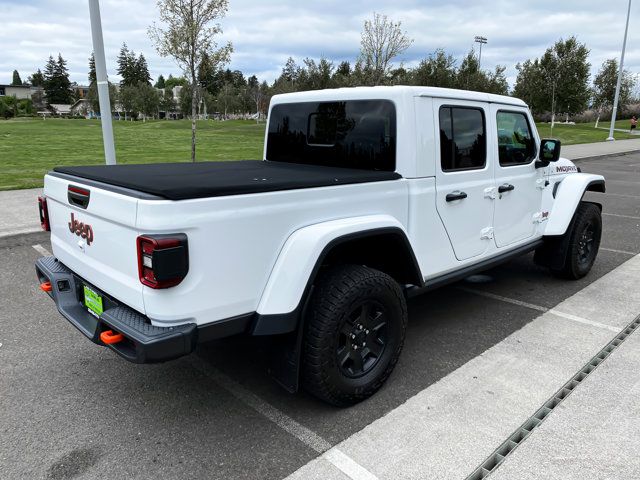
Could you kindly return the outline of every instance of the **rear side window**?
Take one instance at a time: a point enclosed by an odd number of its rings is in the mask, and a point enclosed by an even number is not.
[[[484,111],[480,109],[461,107],[441,107],[440,112],[440,134],[441,156],[441,167],[444,172],[463,170],[482,169],[486,164],[486,139]]]
[[[508,166],[523,165],[531,163],[536,157],[536,148],[532,132],[526,115],[520,112],[513,112],[499,111],[497,115],[498,141],[499,149],[499,159],[500,165],[504,167]]]
[[[368,100],[362,101],[327,102],[310,102],[275,105],[271,111],[267,144],[267,160],[271,161],[386,171],[395,171],[396,161],[396,111],[393,103],[386,100]]]

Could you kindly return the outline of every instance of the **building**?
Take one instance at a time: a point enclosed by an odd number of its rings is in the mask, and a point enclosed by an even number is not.
[[[89,86],[79,85],[75,85],[73,86],[74,94],[75,98],[80,99],[82,99],[87,98],[89,91],[90,87]]]
[[[0,97],[5,96],[14,96],[18,99],[31,99],[31,86],[16,86],[10,85],[0,84]]]
[[[68,116],[72,113],[71,112],[72,105],[68,104],[51,104],[50,107],[54,114],[60,116]]]

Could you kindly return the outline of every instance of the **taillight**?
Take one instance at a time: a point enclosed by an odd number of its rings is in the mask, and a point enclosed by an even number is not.
[[[39,208],[40,222],[42,229],[46,231],[50,231],[50,227],[48,211],[47,202],[45,197],[38,197],[38,204]]]
[[[173,234],[169,235],[144,235],[137,238],[139,276],[141,283],[151,288],[158,289],[170,288],[181,283],[188,273],[188,243],[186,234]]]

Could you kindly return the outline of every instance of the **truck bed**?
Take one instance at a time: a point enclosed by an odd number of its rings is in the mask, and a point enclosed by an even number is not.
[[[172,200],[181,200],[320,187],[395,180],[403,178],[395,172],[363,170],[265,161],[229,161],[224,162],[173,163],[132,165],[63,167],[54,168],[54,172],[141,192]]]

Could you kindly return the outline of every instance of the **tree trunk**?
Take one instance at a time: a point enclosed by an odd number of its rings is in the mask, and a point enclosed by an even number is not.
[[[196,81],[195,74],[196,73],[192,72],[192,124],[191,155],[191,161],[194,162],[196,161],[196,122],[197,104]]]

